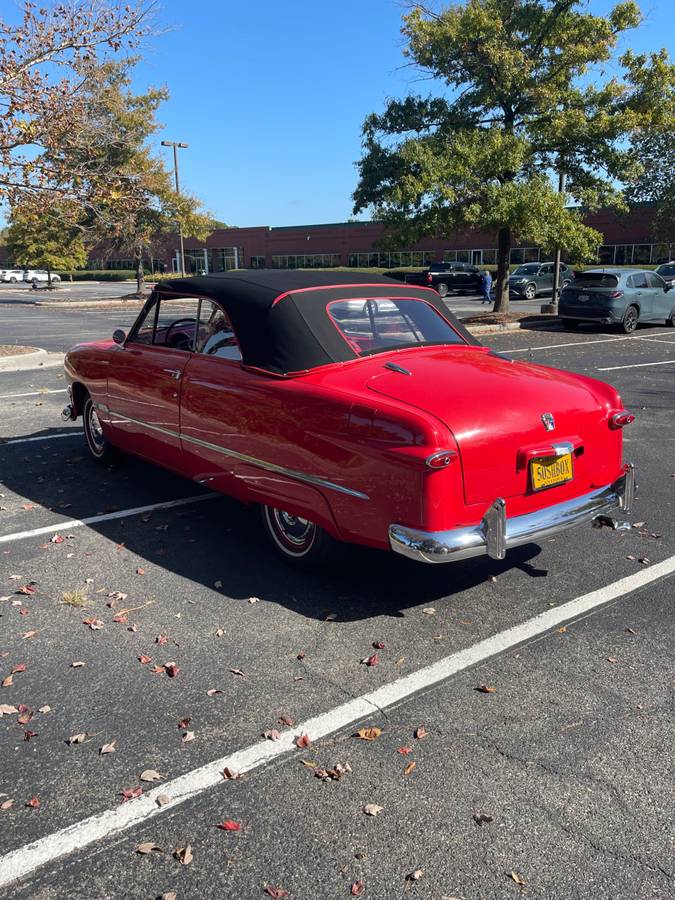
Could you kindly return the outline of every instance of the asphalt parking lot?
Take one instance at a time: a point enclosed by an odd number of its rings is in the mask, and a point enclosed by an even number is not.
[[[639,490],[630,530],[582,528],[511,552],[502,563],[484,558],[427,568],[387,554],[354,549],[341,569],[318,575],[298,574],[271,556],[262,541],[254,512],[132,458],[105,471],[86,458],[79,425],[59,420],[66,393],[59,367],[0,374],[0,711],[0,780],[0,895],[9,898],[189,898],[322,897],[417,898],[665,898],[675,896],[675,699],[674,695],[675,497],[675,329],[652,326],[628,336],[594,330],[513,332],[484,339],[506,354],[603,378],[616,386],[636,420],[625,432],[625,456],[637,464]],[[131,324],[131,311],[44,309],[14,305],[0,308],[0,343],[27,343],[56,351]],[[377,666],[361,663],[377,652]]]

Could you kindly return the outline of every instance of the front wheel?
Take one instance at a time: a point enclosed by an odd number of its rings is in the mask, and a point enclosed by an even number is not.
[[[110,465],[114,460],[116,453],[115,448],[109,443],[104,434],[95,405],[90,396],[86,397],[83,409],[83,424],[86,443],[89,451],[94,460],[102,465]]]
[[[446,297],[449,291],[448,286],[446,283],[441,282],[435,287],[441,298]]]
[[[634,306],[629,306],[625,313],[621,328],[625,334],[631,334],[636,330],[639,319],[639,314],[638,309]]]
[[[675,327],[675,307],[674,307],[669,317],[665,321],[666,326],[671,327]]]
[[[533,284],[528,284],[524,291],[524,299],[529,300],[535,300],[537,293],[536,286]]]
[[[10,283],[15,284],[17,283],[17,281],[16,277],[13,276],[9,278]]]
[[[309,520],[264,504],[261,508],[261,515],[264,532],[276,551],[285,561],[296,566],[309,569],[324,567],[337,556],[338,542],[319,526]]]

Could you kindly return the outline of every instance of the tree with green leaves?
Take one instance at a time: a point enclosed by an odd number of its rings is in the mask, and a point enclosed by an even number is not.
[[[603,236],[583,224],[579,205],[590,209],[625,202],[617,183],[629,181],[636,165],[626,140],[639,129],[668,122],[673,129],[675,70],[665,50],[640,56],[629,51],[616,58],[618,39],[641,22],[640,8],[631,0],[618,3],[607,16],[592,15],[579,0],[468,0],[434,10],[417,3],[403,18],[404,52],[411,65],[441,86],[440,96],[412,96],[389,102],[383,113],[370,115],[363,124],[363,156],[358,164],[359,180],[354,196],[356,213],[369,208],[404,244],[464,227],[498,233],[498,255],[495,311],[507,311],[510,250],[515,241],[534,243],[548,249],[559,245],[577,260],[593,258]],[[554,172],[566,173],[566,191],[560,194],[554,185]],[[606,72],[621,69],[621,77]]]
[[[653,236],[657,241],[669,242],[675,239],[675,135],[672,129],[648,130],[637,135],[632,144],[632,154],[639,168],[627,191],[628,198],[634,202],[647,202],[654,205]]]
[[[204,239],[213,228],[213,217],[202,211],[201,203],[193,195],[175,191],[172,174],[151,148],[149,141],[159,128],[155,113],[168,94],[164,89],[152,89],[138,96],[130,90],[129,68],[135,60],[92,66],[88,79],[86,102],[89,124],[87,129],[68,134],[50,156],[58,168],[73,167],[88,184],[87,194],[99,197],[97,203],[86,208],[82,224],[90,242],[98,241],[107,253],[119,252],[133,256],[137,279],[137,292],[141,294],[144,274],[143,262],[163,236],[181,226],[184,235]]]
[[[35,268],[46,269],[48,274],[48,288],[52,287],[52,273],[57,270],[78,268],[86,265],[87,255],[78,221],[80,211],[75,205],[62,201],[58,204],[43,205],[32,202],[12,208],[9,224],[6,230],[6,241],[8,254],[15,264]]]

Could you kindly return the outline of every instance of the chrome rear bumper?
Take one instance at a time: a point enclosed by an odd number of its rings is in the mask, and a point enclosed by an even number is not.
[[[503,559],[507,550],[520,545],[541,540],[562,530],[618,510],[627,515],[630,511],[635,493],[635,469],[631,462],[624,466],[624,473],[613,483],[576,498],[528,514],[507,518],[506,503],[502,498],[497,498],[487,511],[479,524],[441,532],[425,532],[395,524],[389,525],[389,539],[392,550],[417,561],[432,563],[443,563],[486,554],[494,559]]]

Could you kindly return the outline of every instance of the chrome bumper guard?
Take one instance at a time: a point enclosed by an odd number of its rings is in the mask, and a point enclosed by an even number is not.
[[[392,550],[417,561],[432,563],[443,563],[486,554],[495,559],[504,559],[507,550],[520,545],[541,540],[572,526],[604,516],[618,510],[625,514],[630,513],[635,491],[635,469],[633,463],[627,463],[623,473],[614,483],[581,496],[531,513],[510,518],[506,514],[506,502],[500,497],[492,503],[479,524],[441,532],[425,532],[395,524],[389,525],[389,539]]]

